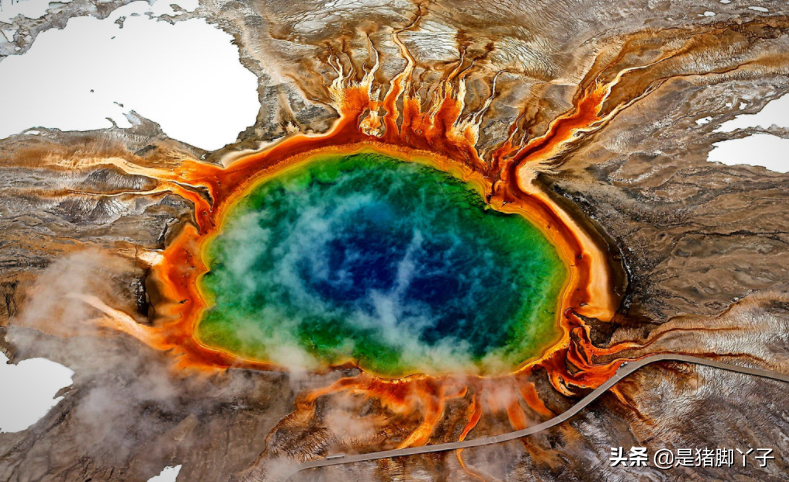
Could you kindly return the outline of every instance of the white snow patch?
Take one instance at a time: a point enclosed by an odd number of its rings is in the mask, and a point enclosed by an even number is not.
[[[777,99],[770,102],[756,114],[747,114],[739,115],[734,119],[722,124],[715,130],[719,132],[730,132],[739,129],[754,127],[758,127],[767,128],[773,125],[781,127],[789,128],[789,95],[785,95]],[[744,108],[745,104],[741,104],[740,109]]]
[[[73,371],[59,364],[43,358],[39,358],[24,360],[15,365],[8,365],[9,359],[0,351],[0,433],[18,432],[27,429],[39,420],[63,398],[53,398],[59,390],[72,384]]]
[[[703,15],[707,17],[712,17],[716,16],[716,13],[712,11],[705,11]]]
[[[13,42],[17,30],[15,29],[0,29],[0,32],[7,42]]]
[[[157,122],[168,136],[208,150],[215,150],[235,141],[239,133],[255,122],[259,107],[256,76],[240,65],[238,49],[231,44],[232,36],[210,25],[203,19],[192,19],[172,24],[151,18],[155,9],[142,0],[118,9],[104,21],[90,17],[72,18],[63,30],[51,30],[41,33],[26,54],[8,57],[0,63],[0,104],[4,115],[0,116],[0,138],[38,126],[68,130],[90,130],[110,127],[112,118],[120,127],[131,127],[124,113],[134,110],[142,116]],[[180,5],[195,9],[196,0],[181,0]],[[114,22],[124,16],[123,29]]]
[[[709,153],[708,162],[718,162],[728,165],[743,165],[762,166],[772,171],[784,173],[789,172],[789,140],[766,134],[757,134],[744,138],[721,141],[713,144],[713,150]]]
[[[697,125],[704,125],[709,123],[712,119],[711,115],[700,119],[698,119],[695,121]]]
[[[766,8],[757,6],[749,6],[748,8],[752,10],[765,13],[769,12],[770,11]]]
[[[159,475],[155,476],[148,480],[148,482],[175,482],[178,475],[182,466],[179,465],[174,467],[165,467]]]

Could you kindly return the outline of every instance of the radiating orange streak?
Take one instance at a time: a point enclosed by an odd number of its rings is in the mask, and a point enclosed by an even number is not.
[[[468,388],[453,380],[444,380],[427,377],[412,377],[402,380],[386,380],[362,374],[357,377],[340,379],[331,385],[311,392],[299,400],[298,406],[311,406],[317,398],[329,394],[349,391],[367,396],[373,396],[380,400],[385,408],[397,414],[408,414],[421,410],[423,417],[418,427],[398,446],[401,448],[416,445],[422,445],[428,441],[438,423],[442,417],[447,400],[466,396]]]
[[[482,407],[478,400],[476,393],[472,398],[472,401],[468,411],[469,415],[469,419],[462,432],[459,437],[459,441],[463,441],[466,437],[476,426],[481,418],[482,412]],[[456,455],[461,466],[467,473],[481,482],[485,482],[485,480],[482,476],[471,469],[467,466],[463,459],[462,452],[463,454],[463,449],[456,450]]]
[[[387,408],[398,413],[411,408],[418,403],[421,396],[438,393],[439,385],[436,379],[422,376],[416,376],[392,380],[383,379],[363,373],[356,377],[343,378],[326,387],[315,390],[304,397],[304,402],[311,403],[318,398],[327,394],[343,391],[350,391],[360,393],[374,394],[388,402]]]
[[[614,386],[609,389],[609,392],[615,396],[621,404],[627,407],[631,407],[632,404],[631,404],[621,392],[618,387]]]
[[[524,147],[517,147],[506,143],[498,152],[494,153],[494,157],[508,155],[513,155],[512,160],[513,164],[519,165],[525,161],[529,163],[542,163],[550,160],[560,153],[566,144],[574,140],[578,133],[588,129],[595,123],[603,120],[599,114],[602,103],[609,92],[606,86],[599,86],[594,89],[584,91],[579,101],[571,111],[560,116],[551,123],[545,135],[531,140]]]
[[[535,385],[531,382],[523,382],[519,388],[519,392],[529,407],[537,413],[546,417],[550,417],[554,414],[546,407],[544,403],[539,397],[536,391]]]
[[[470,414],[468,423],[467,423],[459,437],[459,441],[463,441],[466,437],[476,426],[481,418],[482,412],[482,406],[479,402],[477,395],[475,394],[472,399],[469,409]]]
[[[106,317],[96,320],[101,326],[125,333],[134,337],[146,343],[150,344],[155,342],[159,332],[152,328],[138,323],[129,315],[119,310],[110,307],[93,295],[72,294],[68,296],[80,300],[104,313]]]
[[[420,411],[423,415],[419,425],[397,448],[426,444],[442,417],[448,400],[465,397],[469,388],[455,380],[420,376],[397,380],[382,379],[363,373],[356,377],[340,379],[329,386],[315,390],[297,400],[297,407],[311,407],[317,399],[323,396],[347,391],[378,399],[386,409],[396,414],[406,415]]]
[[[443,416],[447,401],[454,398],[462,398],[467,394],[468,388],[464,386],[458,386],[456,381],[453,381],[449,384],[445,384],[437,385],[432,383],[423,385],[432,389],[417,392],[420,402],[423,407],[424,418],[418,428],[403,442],[397,448],[403,448],[411,446],[418,446],[426,444],[434,431],[438,423]]]
[[[422,400],[423,404],[423,419],[419,426],[413,431],[405,441],[398,445],[398,448],[404,448],[412,446],[418,446],[425,445],[443,414],[444,406],[444,401],[439,397],[427,397]]]
[[[507,414],[510,422],[512,426],[516,431],[525,429],[528,425],[526,415],[517,399],[515,399],[507,406]]]
[[[382,103],[383,108],[385,113],[383,121],[385,132],[383,138],[384,142],[391,143],[396,143],[401,139],[399,130],[397,126],[397,120],[400,114],[397,108],[396,103],[405,90],[410,87],[410,80],[415,66],[415,62],[414,58],[400,39],[399,31],[394,34],[393,39],[397,45],[403,58],[405,58],[407,63],[403,71],[399,74],[391,81],[389,89]],[[419,20],[418,16],[414,23]]]

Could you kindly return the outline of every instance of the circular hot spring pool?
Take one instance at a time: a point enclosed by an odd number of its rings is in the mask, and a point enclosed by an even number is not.
[[[538,355],[561,335],[558,320],[561,294],[568,270],[550,241],[526,217],[495,211],[470,184],[429,166],[369,153],[322,158],[287,169],[258,183],[228,210],[220,230],[205,246],[204,256],[210,269],[198,282],[208,305],[196,328],[199,342],[247,358],[310,369],[351,362],[378,375],[396,377],[418,372],[429,373],[459,372],[492,374],[505,372]]]

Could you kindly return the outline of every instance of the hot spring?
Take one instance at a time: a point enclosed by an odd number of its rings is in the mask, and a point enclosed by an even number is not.
[[[406,162],[376,153],[317,158],[264,178],[228,210],[218,233],[206,244],[204,254],[209,270],[198,282],[207,304],[195,332],[200,343],[249,359],[313,368],[350,362],[383,376],[401,376],[417,372],[505,372],[538,355],[562,335],[558,321],[561,293],[569,273],[556,249],[538,228],[523,216],[495,211],[473,186],[447,173],[417,162]]]

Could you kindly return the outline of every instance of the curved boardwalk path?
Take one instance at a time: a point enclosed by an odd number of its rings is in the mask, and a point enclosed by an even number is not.
[[[646,357],[637,361],[629,362],[618,369],[617,373],[562,414],[532,427],[500,435],[480,438],[465,441],[398,449],[354,455],[331,455],[325,458],[303,463],[294,467],[288,478],[298,472],[307,469],[374,460],[379,459],[463,449],[505,442],[520,438],[540,432],[560,424],[574,416],[602,395],[610,388],[624,378],[643,367],[650,364],[663,361],[676,361],[692,363],[716,368],[724,370],[777,380],[789,383],[789,376],[771,371],[734,365],[698,357],[674,354],[661,354]]]

